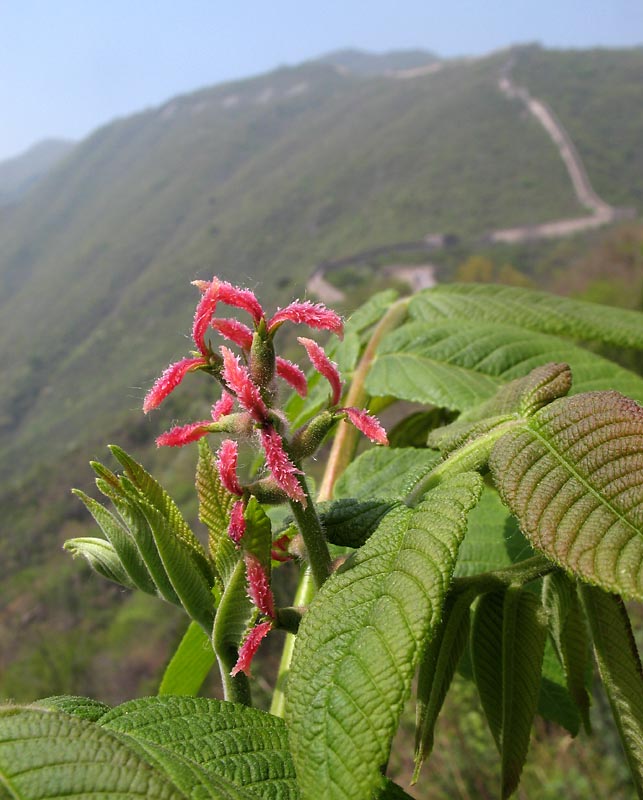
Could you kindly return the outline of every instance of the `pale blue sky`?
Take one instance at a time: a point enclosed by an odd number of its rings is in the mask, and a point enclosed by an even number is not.
[[[158,103],[178,93],[267,70],[281,64],[293,64],[341,47],[351,46],[374,51],[420,47],[444,56],[482,54],[517,42],[538,41],[551,47],[629,46],[643,44],[643,0],[395,0],[325,0],[319,3],[294,0],[135,0],[0,0],[0,160],[18,153],[40,138],[55,136],[79,139],[104,122]]]

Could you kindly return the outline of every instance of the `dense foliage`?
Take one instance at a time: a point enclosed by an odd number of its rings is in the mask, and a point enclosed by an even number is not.
[[[113,582],[177,605],[191,621],[156,696],[113,707],[80,697],[52,697],[30,706],[5,705],[0,711],[0,797],[157,797],[403,798],[404,791],[384,777],[393,738],[417,673],[416,780],[433,747],[435,726],[456,671],[474,682],[499,754],[500,796],[509,798],[519,784],[535,717],[555,721],[574,735],[589,726],[593,650],[638,795],[643,796],[643,674],[623,599],[643,601],[643,378],[595,352],[595,342],[626,350],[643,350],[642,315],[509,287],[446,285],[398,301],[391,292],[374,296],[344,327],[335,313],[309,303],[293,303],[268,318],[252,294],[215,280],[204,285],[193,328],[196,353],[169,366],[149,392],[144,406],[151,411],[195,371],[208,373],[224,390],[208,419],[174,428],[157,439],[162,446],[200,441],[196,487],[209,541],[205,549],[161,485],[123,449],[112,447],[121,475],[96,462],[97,485],[114,511],[79,492],[103,536],[71,540],[67,546]],[[270,714],[251,708],[250,662],[263,637],[278,627],[288,632]],[[299,339],[315,369],[307,379],[297,366],[274,355],[280,326],[293,322],[344,335],[327,356],[311,338]],[[301,564],[301,582],[291,607],[277,607],[272,590],[284,561],[294,558]],[[335,433],[315,502],[302,466]],[[196,697],[213,665],[218,664],[226,701]],[[394,418],[386,446],[357,451],[358,429],[382,446],[388,436],[365,407]],[[214,316],[220,302],[239,307],[251,315],[252,325]],[[248,471],[239,469],[237,439],[263,452]],[[206,335],[213,328],[237,346],[240,357],[225,345],[215,351]],[[275,374],[298,391],[281,405]],[[214,456],[207,441],[218,432],[227,435]],[[287,502],[291,514],[274,512]],[[350,382],[341,385],[338,366]]]

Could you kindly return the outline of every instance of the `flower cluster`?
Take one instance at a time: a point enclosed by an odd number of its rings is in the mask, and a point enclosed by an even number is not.
[[[377,444],[387,444],[387,435],[377,419],[361,409],[341,407],[342,384],[337,365],[330,360],[320,345],[306,337],[298,338],[315,370],[328,381],[330,392],[327,408],[291,435],[285,416],[277,406],[276,378],[283,380],[303,397],[309,391],[306,376],[299,366],[275,354],[274,336],[284,323],[291,322],[343,336],[343,322],[335,312],[318,303],[295,301],[268,318],[253,292],[214,278],[210,281],[194,281],[201,294],[193,320],[192,336],[196,349],[190,356],[168,366],[146,395],[143,406],[146,413],[159,406],[189,373],[201,371],[211,375],[222,385],[222,395],[212,406],[210,418],[173,428],[157,437],[158,446],[183,446],[213,432],[227,433],[235,437],[224,440],[217,451],[216,464],[221,483],[236,498],[230,516],[228,534],[237,547],[242,547],[246,526],[245,512],[251,495],[264,502],[280,502],[288,500],[305,508],[308,501],[300,463],[303,458],[312,455],[338,420],[346,419]],[[268,574],[245,553],[251,599],[267,619],[252,630],[241,649],[238,669],[245,671],[258,644],[274,624],[275,616]],[[239,438],[254,440],[263,451],[267,475],[247,485],[240,483],[237,471]],[[214,317],[220,305],[232,306],[248,313],[252,321],[252,327],[232,318]],[[211,329],[239,349],[239,355],[224,343],[215,351],[206,336]],[[284,549],[280,546],[277,560],[284,560]]]

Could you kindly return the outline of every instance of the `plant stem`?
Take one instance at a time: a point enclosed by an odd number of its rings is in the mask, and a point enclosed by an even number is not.
[[[493,429],[465,444],[453,452],[422,479],[418,482],[405,500],[406,505],[411,507],[419,503],[425,493],[439,484],[447,477],[468,471],[480,469],[486,464],[494,444],[500,438],[509,430],[522,422],[519,418],[502,423]]]
[[[229,674],[237,662],[238,652],[233,646],[227,646],[219,649],[216,655],[221,676],[225,700],[243,704],[248,706],[252,705],[250,686],[248,678],[243,672],[240,672],[233,677]]]
[[[536,555],[505,568],[475,575],[469,577],[455,578],[452,583],[451,591],[459,593],[466,592],[472,592],[479,594],[505,589],[510,586],[521,586],[558,569],[557,565],[544,556]]]
[[[404,298],[395,302],[384,315],[374,329],[368,344],[356,369],[348,392],[344,402],[347,407],[365,407],[368,397],[365,387],[365,380],[374,359],[378,347],[384,335],[397,326],[406,313],[410,298]],[[358,430],[343,420],[338,426],[318,494],[317,501],[321,502],[332,499],[335,482],[350,463],[354,455],[358,440]],[[283,718],[285,707],[285,690],[296,638],[294,634],[288,634],[283,648],[276,685],[273,696],[270,713]],[[316,590],[326,578],[327,573],[321,582],[313,575],[312,566],[302,573],[293,603],[294,606],[307,606],[314,596]],[[310,555],[310,547],[298,518],[296,506],[301,510],[300,504],[292,503],[294,514]],[[323,530],[315,509],[315,516],[323,537]],[[305,487],[310,506],[314,508],[306,485]],[[330,559],[327,567],[330,572]],[[327,551],[324,536],[323,541]]]
[[[281,657],[279,670],[269,713],[283,718],[285,709],[285,691],[296,638],[294,634],[289,633],[286,637]],[[293,603],[295,606],[306,605],[311,601],[315,593],[315,588],[310,569],[306,568],[302,573]]]
[[[298,477],[299,482],[303,489],[307,500],[306,506],[295,500],[291,500],[290,505],[296,522],[305,544],[309,563],[316,588],[320,587],[331,574],[331,559],[324,531],[315,505],[312,500],[304,475]]]

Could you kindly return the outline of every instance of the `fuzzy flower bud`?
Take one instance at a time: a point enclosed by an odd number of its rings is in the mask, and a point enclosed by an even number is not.
[[[266,463],[277,485],[291,498],[306,506],[306,496],[296,476],[302,473],[290,460],[285,452],[282,439],[278,432],[270,427],[261,430],[261,439],[266,458]]]
[[[207,366],[207,360],[204,356],[197,358],[185,358],[168,366],[151,388],[144,399],[143,408],[144,413],[148,413],[149,411],[158,407],[161,403],[182,381],[187,373],[199,369],[200,367]]]
[[[272,334],[286,321],[305,324],[311,328],[329,330],[336,334],[339,338],[343,338],[343,323],[341,317],[320,303],[314,304],[308,301],[296,301],[275,313],[268,323],[268,330]]]
[[[366,411],[362,409],[352,408],[348,407],[339,410],[345,413],[352,424],[372,441],[377,444],[388,445],[388,440],[386,432],[377,418],[371,415]]]
[[[237,441],[226,439],[221,444],[216,457],[216,464],[221,482],[225,489],[231,493],[241,497],[243,490],[238,480],[237,473],[238,447]]]
[[[239,359],[228,348],[221,346],[221,352],[223,359],[223,366],[222,375],[229,388],[236,396],[242,407],[246,409],[255,420],[259,422],[266,421],[268,414],[268,410],[258,388],[251,379],[247,368],[239,363]]]
[[[321,375],[327,379],[331,387],[331,405],[336,406],[340,401],[342,389],[341,380],[337,365],[329,359],[322,347],[314,341],[304,337],[298,337],[297,341],[305,347],[309,358],[314,367]]]
[[[233,505],[231,512],[228,530],[228,534],[233,543],[238,546],[246,530],[246,524],[244,514],[244,504],[243,500],[238,500]]]
[[[272,628],[273,623],[270,620],[257,625],[249,632],[240,649],[238,659],[230,674],[233,677],[240,672],[249,675],[251,662],[262,640]]]
[[[276,371],[279,377],[286,381],[301,397],[306,397],[308,389],[306,377],[303,371],[295,364],[283,358],[276,356]]]
[[[266,571],[257,557],[251,553],[246,553],[245,558],[247,578],[248,578],[248,595],[254,604],[260,611],[271,619],[275,619],[275,612],[274,599],[268,575]]]
[[[212,321],[212,326],[220,335],[236,344],[244,350],[249,351],[252,344],[253,332],[245,325],[237,320],[229,318],[217,319]]]
[[[205,356],[209,353],[205,343],[205,333],[209,326],[217,305],[218,297],[219,282],[214,278],[204,292],[198,305],[195,312],[193,324],[193,339],[199,351]]]
[[[325,437],[335,424],[337,420],[337,416],[328,411],[323,411],[312,419],[309,423],[298,430],[293,437],[291,443],[291,451],[297,460],[308,457],[314,454],[322,443]]]

